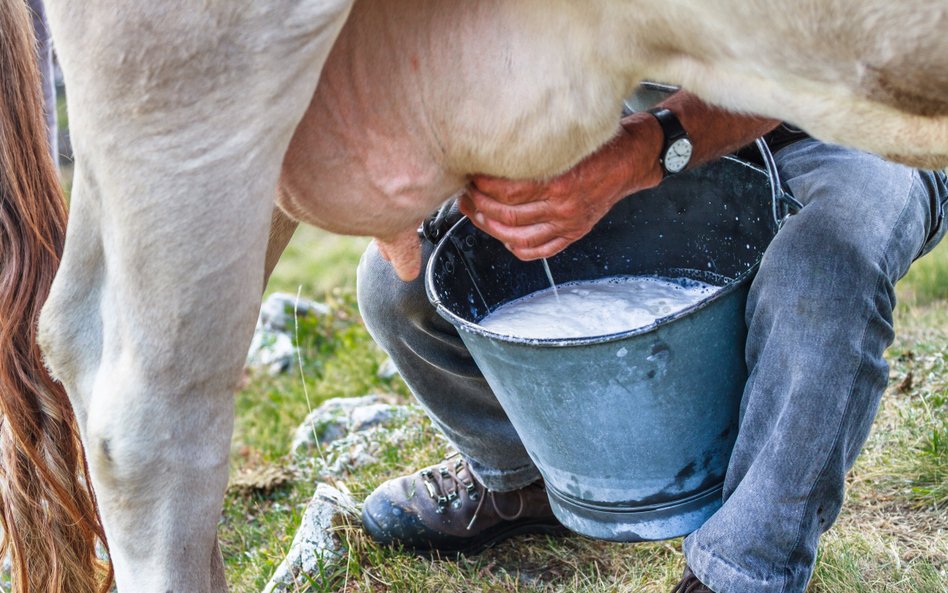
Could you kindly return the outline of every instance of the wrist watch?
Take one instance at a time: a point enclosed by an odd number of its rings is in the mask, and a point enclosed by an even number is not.
[[[654,108],[647,111],[658,120],[664,135],[664,143],[659,156],[659,160],[665,177],[678,173],[685,169],[690,161],[693,150],[693,146],[688,135],[677,118],[672,111],[666,108]]]

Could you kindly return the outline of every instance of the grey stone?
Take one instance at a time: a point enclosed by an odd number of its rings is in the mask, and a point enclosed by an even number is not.
[[[298,317],[313,315],[324,316],[330,314],[331,310],[328,305],[303,298],[297,299],[296,295],[285,293],[272,293],[261,305],[259,319],[260,323],[268,329],[291,333],[294,329],[294,308]]]
[[[340,439],[353,432],[359,432],[398,419],[406,418],[407,414],[405,407],[381,403],[380,396],[372,394],[354,398],[335,398],[328,400],[307,415],[302,424],[295,430],[290,450],[297,454],[305,454],[317,448],[317,440],[320,447],[324,447],[335,441]]]
[[[357,431],[353,431],[340,438],[327,443],[322,443],[320,448],[312,452],[302,445],[295,458],[294,469],[303,479],[332,481],[340,479],[353,470],[375,462],[393,448],[401,448],[411,439],[416,437],[425,424],[423,411],[415,406],[391,406],[397,422],[384,422],[363,426]],[[366,416],[370,416],[369,411],[365,411]]]
[[[293,344],[294,320],[294,308],[298,317],[314,315],[328,315],[331,311],[327,305],[306,299],[300,298],[298,303],[296,295],[284,293],[273,293],[262,304],[246,361],[247,367],[264,369],[272,375],[286,372],[293,367],[296,358],[297,350]]]
[[[309,413],[299,427],[295,430],[290,449],[295,453],[305,453],[315,448],[317,444],[324,446],[345,436],[349,430],[349,418],[353,409],[362,406],[377,404],[380,396],[372,394],[353,398],[335,398],[327,400]]]
[[[351,412],[349,418],[349,432],[359,432],[367,430],[369,428],[391,422],[397,419],[403,419],[406,415],[406,410],[404,406],[398,406],[380,403],[354,408]]]
[[[349,494],[321,482],[305,511],[286,558],[282,561],[265,587],[262,593],[285,593],[294,592],[309,586],[310,580],[316,583],[320,582],[321,574],[332,574],[333,566],[344,561],[345,550],[339,539],[334,535],[335,525],[346,516],[357,517],[358,513],[355,503]]]
[[[357,433],[338,441],[328,457],[329,462],[320,473],[324,478],[341,477],[350,471],[376,462],[379,445],[379,440],[375,439],[364,433]],[[373,437],[377,431],[372,431]]]
[[[387,358],[381,363],[377,372],[377,377],[384,380],[388,380],[393,378],[400,373],[391,357]]]
[[[347,493],[326,484],[329,482],[339,484],[338,480],[352,469],[374,462],[389,447],[402,447],[422,430],[424,414],[418,406],[389,406],[379,402],[379,396],[370,395],[358,398],[341,398],[327,401],[310,415],[317,419],[323,414],[340,414],[350,423],[354,417],[361,428],[329,443],[316,455],[298,457],[296,468],[304,478],[318,481],[316,491],[305,512],[288,554],[279,566],[262,593],[289,593],[308,588],[310,581],[320,584],[321,574],[336,574],[345,561],[345,548],[334,533],[340,522],[359,515],[356,505]],[[374,419],[385,416],[392,407],[403,420],[395,428],[383,423],[371,423]]]
[[[313,473],[320,479],[329,480],[344,478],[351,471],[376,462],[391,447],[401,448],[410,439],[416,435],[416,428],[406,425],[396,428],[388,428],[384,426],[375,426],[363,431],[353,433],[333,443],[323,451],[321,456],[309,460],[311,469],[297,467],[302,474]]]
[[[246,363],[248,367],[266,370],[269,374],[274,375],[289,371],[293,366],[297,351],[290,336],[286,334],[263,329],[258,325],[253,336]]]

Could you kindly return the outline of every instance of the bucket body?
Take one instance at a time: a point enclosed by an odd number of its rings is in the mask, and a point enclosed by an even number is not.
[[[426,281],[428,296],[441,315],[455,325],[544,478],[554,512],[566,527],[588,536],[615,541],[640,541],[676,537],[695,530],[720,506],[722,485],[738,426],[740,401],[746,379],[744,310],[749,285],[763,252],[776,232],[771,181],[766,172],[730,157],[666,180],[659,187],[625,198],[585,237],[547,262],[557,283],[626,275],[685,276],[724,288],[687,309],[642,328],[616,334],[566,339],[529,339],[495,334],[477,323],[496,307],[550,286],[541,262],[522,262],[465,219],[452,228],[430,258]]]

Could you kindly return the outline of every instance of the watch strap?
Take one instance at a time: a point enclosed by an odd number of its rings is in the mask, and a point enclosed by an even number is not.
[[[674,173],[665,166],[665,157],[668,150],[672,143],[682,138],[688,138],[688,135],[676,115],[670,109],[659,107],[646,110],[656,118],[663,132],[664,138],[659,160],[665,177]]]
[[[676,115],[670,109],[664,108],[653,108],[648,110],[658,121],[664,133],[664,146],[666,147],[679,138],[687,137],[687,134]]]

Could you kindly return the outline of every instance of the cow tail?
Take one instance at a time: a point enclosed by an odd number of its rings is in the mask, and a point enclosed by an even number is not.
[[[48,149],[30,16],[23,0],[0,0],[0,519],[3,531],[0,557],[10,557],[14,593],[104,593],[111,587],[112,567],[97,559],[96,546],[105,542],[73,411],[63,387],[48,375],[36,339],[39,312],[48,295],[63,248],[67,214],[55,167]]]

